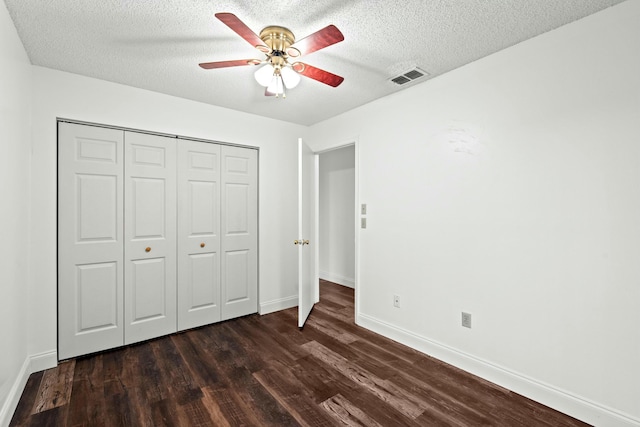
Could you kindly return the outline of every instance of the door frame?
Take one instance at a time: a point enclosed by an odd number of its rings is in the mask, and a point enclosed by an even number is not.
[[[361,230],[360,225],[360,194],[359,190],[360,162],[360,150],[359,137],[358,136],[335,143],[331,143],[326,147],[314,152],[318,160],[321,154],[352,146],[354,147],[354,179],[355,193],[353,211],[354,216],[355,236],[354,261],[355,259],[354,274],[354,314],[355,324],[360,325],[359,319],[360,307],[360,234]],[[316,204],[316,233],[319,237],[319,179],[317,179],[315,192]],[[316,252],[316,268],[319,268],[319,249]],[[316,286],[317,290],[317,298],[319,301],[319,282]],[[319,239],[318,247],[322,244]],[[319,173],[319,168],[317,168],[317,173]]]

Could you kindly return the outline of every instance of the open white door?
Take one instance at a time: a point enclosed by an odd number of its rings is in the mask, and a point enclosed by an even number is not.
[[[298,238],[295,242],[298,247],[299,287],[298,327],[303,327],[317,299],[317,293],[318,281],[315,255],[317,246],[316,219],[316,184],[316,157],[312,150],[299,138],[298,145],[298,163],[299,167],[298,182]]]

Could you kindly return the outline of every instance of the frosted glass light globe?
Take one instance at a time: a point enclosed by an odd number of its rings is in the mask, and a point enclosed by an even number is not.
[[[300,81],[300,77],[298,73],[294,71],[289,67],[283,67],[280,71],[284,84],[287,89],[292,89],[296,87]]]
[[[274,73],[274,69],[271,64],[267,64],[258,69],[254,74],[255,79],[261,86],[268,87],[273,79]]]
[[[267,88],[267,92],[273,93],[277,95],[279,95],[283,93],[284,92],[283,81],[281,76],[280,76],[275,75],[272,79],[270,83]]]

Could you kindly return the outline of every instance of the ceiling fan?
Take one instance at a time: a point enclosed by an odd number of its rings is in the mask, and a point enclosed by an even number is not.
[[[299,61],[289,62],[303,55],[314,52],[344,40],[344,36],[336,26],[330,25],[296,42],[294,34],[288,29],[280,26],[267,26],[257,35],[237,17],[231,13],[215,13],[216,17],[245,40],[265,55],[265,59],[245,59],[202,63],[198,65],[205,69],[211,69],[240,66],[265,64],[256,71],[254,75],[259,84],[265,87],[265,96],[287,97],[285,90],[294,88],[300,81],[299,74],[336,88],[343,82],[344,78],[329,72]]]

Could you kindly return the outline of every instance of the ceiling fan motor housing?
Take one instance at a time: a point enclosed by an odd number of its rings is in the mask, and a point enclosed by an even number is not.
[[[286,63],[287,56],[295,57],[300,56],[300,52],[295,48],[290,48],[295,42],[295,36],[289,29],[279,26],[267,26],[260,33],[260,38],[270,49],[270,53],[267,54],[271,57],[282,57]]]

